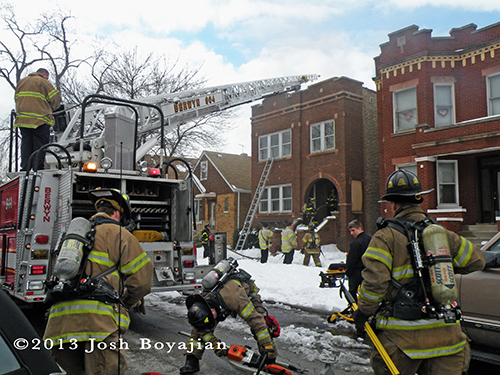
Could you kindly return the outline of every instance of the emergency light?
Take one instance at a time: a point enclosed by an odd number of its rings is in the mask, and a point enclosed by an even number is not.
[[[86,162],[83,166],[82,170],[85,172],[88,172],[93,173],[97,172],[97,163],[93,162]]]

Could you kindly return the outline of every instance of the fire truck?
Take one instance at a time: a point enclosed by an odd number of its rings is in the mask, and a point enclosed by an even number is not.
[[[90,218],[95,212],[88,196],[88,191],[97,188],[116,188],[130,196],[134,226],[131,231],[138,239],[154,266],[152,291],[168,291],[191,292],[200,287],[200,280],[213,265],[198,266],[193,237],[196,226],[194,217],[193,176],[189,164],[182,160],[166,158],[165,137],[180,124],[199,119],[212,113],[254,101],[268,96],[300,89],[301,84],[317,79],[316,74],[269,79],[166,94],[144,98],[139,101],[125,100],[99,95],[92,95],[85,98],[82,105],[64,112],[63,125],[54,127],[53,142],[32,154],[29,165],[37,167],[39,158],[45,157],[46,169],[40,170],[31,167],[26,171],[9,170],[9,181],[0,187],[1,206],[0,219],[0,285],[14,297],[28,303],[44,302],[46,295],[46,282],[52,271],[60,247],[72,219],[78,217]],[[179,178],[173,161],[183,164],[187,176]],[[223,247],[220,243],[214,258],[216,263],[224,257]],[[155,163],[146,163],[145,156],[152,150],[156,151]],[[18,148],[14,144],[10,153],[11,160],[17,160],[12,152]],[[11,161],[9,168],[18,163]]]

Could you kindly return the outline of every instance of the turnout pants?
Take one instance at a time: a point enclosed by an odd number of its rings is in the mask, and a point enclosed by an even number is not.
[[[466,373],[469,367],[471,356],[470,351],[470,347],[467,343],[465,349],[453,355],[443,356],[425,359],[411,359],[403,352],[386,336],[384,332],[377,334],[380,341],[397,368],[401,375],[413,375],[417,373],[420,375],[458,375]],[[390,375],[391,373],[377,350],[373,347],[370,359],[371,365],[374,371],[375,375]]]

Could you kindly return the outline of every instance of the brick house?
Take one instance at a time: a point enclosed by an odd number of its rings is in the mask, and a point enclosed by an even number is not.
[[[426,196],[422,207],[441,224],[452,230],[459,231],[466,225],[494,222],[500,214],[500,22],[478,30],[474,24],[452,29],[447,37],[432,37],[432,31],[413,25],[389,34],[389,41],[380,45],[381,53],[375,59],[378,115],[380,168],[380,191],[384,192],[384,184],[388,175],[397,168],[407,168],[417,174],[425,189],[435,188],[433,192]],[[383,205],[383,211],[388,211],[388,205]]]
[[[251,158],[245,154],[238,155],[211,151],[203,151],[193,168],[194,182],[194,206],[198,232],[202,230],[205,223],[210,222],[212,233],[219,232],[227,232],[227,243],[233,247],[233,234],[236,229],[241,228],[249,207],[251,199]]]
[[[335,77],[316,83],[301,91],[279,95],[264,99],[261,104],[252,107],[252,191],[255,191],[267,159],[273,156],[274,160],[254,222],[268,221],[274,228],[284,228],[286,222],[302,215],[303,206],[311,196],[316,198],[317,220],[320,224],[324,218],[333,214],[335,219],[329,220],[319,233],[324,244],[335,243],[342,250],[347,251],[350,238],[347,228],[349,220],[358,219],[371,231],[379,214],[376,202],[379,197],[376,109],[376,93],[363,87],[361,82],[345,77]],[[335,207],[326,205],[329,195],[336,200]]]

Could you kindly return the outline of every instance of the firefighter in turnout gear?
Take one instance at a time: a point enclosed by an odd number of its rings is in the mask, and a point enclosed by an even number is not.
[[[316,205],[316,200],[314,197],[310,197],[308,201],[304,206],[303,211],[303,216],[304,224],[309,225],[310,223],[317,224],[315,217],[317,212]]]
[[[128,310],[141,304],[141,299],[151,291],[152,275],[152,263],[141,247],[137,239],[127,230],[120,225],[120,221],[125,222],[129,220],[131,211],[128,197],[115,189],[97,189],[88,193],[98,213],[89,220],[95,223],[95,242],[85,264],[85,274],[92,278],[107,270],[107,275],[102,278],[120,295],[121,303],[107,301],[92,295],[84,299],[68,299],[55,303],[50,309],[44,339],[48,339],[55,343],[62,341],[63,346],[55,345],[52,351],[53,356],[69,375],[76,374],[107,374],[111,375],[122,374],[126,371],[127,365],[124,351],[120,349],[119,338],[127,331],[130,321]],[[106,349],[101,350],[94,347],[99,342],[105,342]]]
[[[297,247],[298,242],[297,241],[297,237],[293,229],[293,223],[289,222],[286,228],[282,231],[281,236],[281,250],[284,255],[284,259],[283,264],[290,264],[293,262],[294,252]]]
[[[18,82],[15,93],[16,113],[15,126],[20,128],[22,138],[21,145],[21,169],[27,171],[29,158],[33,152],[37,151],[43,146],[49,143],[50,139],[50,128],[54,126],[55,122],[52,112],[59,108],[61,101],[61,94],[49,81],[49,72],[43,68],[39,68],[36,73],[32,73]],[[40,159],[37,169],[40,170],[44,168],[44,160]]]
[[[211,242],[215,241],[210,231],[210,223],[207,223],[201,233],[201,239],[204,249],[203,258],[212,257],[210,249],[211,246]]]
[[[308,231],[304,235],[302,239],[304,246],[303,251],[304,249],[304,256],[303,265],[308,267],[311,256],[314,261],[315,266],[321,267],[320,254],[321,250],[320,245],[320,238],[319,234],[314,231],[315,226],[313,223],[309,223],[308,227]]]
[[[268,258],[269,254],[269,248],[270,250],[272,244],[271,240],[273,233],[272,231],[268,229],[268,225],[269,226],[267,222],[262,222],[262,227],[258,235],[259,242],[259,246],[261,250],[261,257],[260,262],[263,263],[267,263]]]
[[[186,306],[188,310],[188,320],[192,327],[191,335],[185,352],[186,358],[186,363],[180,370],[180,374],[193,374],[199,371],[199,363],[205,350],[214,350],[215,354],[220,357],[227,356],[229,346],[219,340],[214,333],[215,326],[229,316],[235,317],[239,316],[248,324],[262,354],[267,352],[269,364],[274,362],[278,354],[272,336],[269,320],[273,318],[267,314],[259,294],[259,290],[249,274],[243,270],[233,269],[229,275],[220,282],[222,278],[220,272],[217,277],[212,277],[213,269],[203,280],[204,291],[200,294],[193,294],[186,299]],[[220,264],[228,260],[224,260]]]
[[[429,268],[417,267],[420,262],[418,258],[426,259],[426,251],[415,242],[410,242],[410,248],[408,235],[399,230],[398,221],[409,223],[421,223],[427,216],[419,206],[423,201],[423,196],[433,190],[423,191],[417,176],[405,170],[397,170],[387,178],[385,195],[381,199],[390,202],[395,213],[395,219],[387,220],[387,225],[380,224],[379,229],[374,235],[362,259],[365,268],[362,274],[363,278],[358,299],[358,308],[353,315],[357,330],[361,329],[370,316],[375,315],[374,319],[378,332],[378,338],[401,374],[424,374],[457,375],[467,371],[470,359],[470,350],[466,335],[462,332],[459,317],[459,311],[453,309],[451,316],[442,312],[444,307],[436,303],[440,296],[429,294],[430,286],[437,281],[426,277]],[[449,249],[450,272],[464,274],[483,269],[485,262],[483,253],[474,245],[464,238],[439,226],[434,226],[442,230]],[[390,374],[380,354],[372,350],[371,363],[375,374]],[[426,264],[444,262],[436,257]],[[447,275],[449,285],[455,276]],[[456,306],[455,300],[449,304]]]

